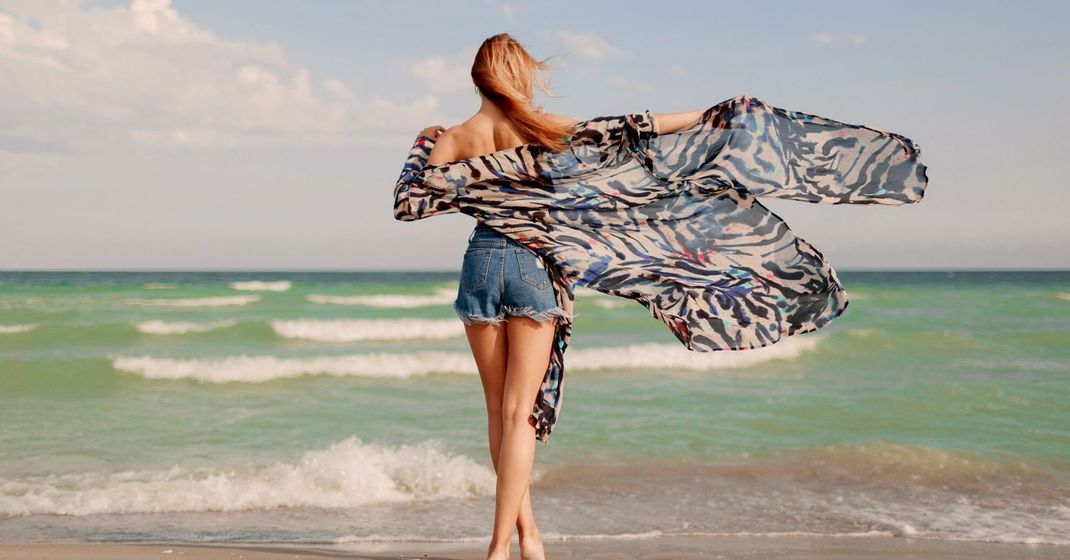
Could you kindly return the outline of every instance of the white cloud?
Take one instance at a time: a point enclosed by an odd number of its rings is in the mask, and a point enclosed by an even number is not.
[[[562,30],[558,34],[561,40],[565,42],[569,49],[581,57],[589,60],[600,61],[608,57],[622,52],[621,49],[617,48],[601,37],[595,34],[577,34]]]
[[[471,68],[477,49],[471,48],[449,58],[436,56],[418,60],[402,62],[408,66],[412,75],[424,83],[435,93],[446,94],[470,91],[474,92],[474,86],[471,77]]]
[[[356,94],[345,83],[334,77],[318,77],[289,59],[278,44],[229,41],[185,18],[165,0],[135,0],[128,6],[101,8],[78,1],[66,3],[38,2],[8,2],[0,16],[0,72],[6,83],[0,91],[0,145],[19,147],[19,151],[99,150],[124,144],[178,147],[205,146],[253,146],[382,144],[383,136],[407,137],[427,123],[447,120],[439,112],[437,99],[431,95],[405,104]]]
[[[651,91],[652,89],[650,85],[642,82],[636,82],[619,75],[611,76],[609,80],[612,86],[614,86],[622,89],[642,92]]]
[[[827,32],[819,32],[812,35],[811,38],[815,41],[822,44],[832,44],[836,39],[833,35]],[[866,42],[867,38],[864,34],[854,34],[849,37],[849,40],[856,45],[860,45]]]
[[[500,10],[505,20],[511,24],[515,23],[515,12],[512,4],[505,2],[499,2],[496,0],[486,0],[486,4]]]

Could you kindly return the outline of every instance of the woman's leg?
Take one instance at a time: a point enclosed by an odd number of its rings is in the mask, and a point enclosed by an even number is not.
[[[506,375],[508,350],[505,323],[497,325],[489,324],[466,324],[466,332],[480,376],[485,396],[487,412],[489,448],[495,472],[498,472],[499,457],[502,435],[502,410],[503,394]],[[520,535],[522,553],[527,547],[525,541],[539,536],[532,510],[529,490],[525,487],[525,494],[516,526]],[[537,541],[536,546],[541,549],[541,541]]]
[[[526,317],[509,317],[506,323],[507,362],[501,409],[502,434],[497,467],[496,509],[491,551],[507,551],[513,527],[517,524],[522,505],[529,493],[529,479],[533,466],[536,442],[534,426],[529,421],[538,391],[544,378],[549,361],[555,326],[552,322],[541,323]]]

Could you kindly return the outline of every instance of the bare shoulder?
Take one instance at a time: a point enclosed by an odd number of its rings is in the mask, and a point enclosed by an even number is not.
[[[428,157],[427,163],[431,165],[436,165],[460,159],[463,132],[459,125],[448,128],[436,138],[431,152]]]

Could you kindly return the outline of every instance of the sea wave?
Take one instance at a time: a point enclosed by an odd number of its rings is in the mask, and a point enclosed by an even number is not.
[[[237,281],[229,283],[229,287],[235,290],[244,291],[264,291],[281,292],[289,290],[292,286],[292,282],[288,281]]]
[[[427,440],[418,444],[391,446],[365,442],[353,436],[320,450],[307,451],[296,460],[265,465],[210,469],[175,466],[165,469],[108,473],[90,472],[55,475],[36,475],[16,480],[0,478],[0,515],[13,516],[44,514],[81,516],[93,514],[228,511],[261,510],[285,507],[352,508],[371,503],[416,501],[493,495],[495,480],[492,470],[465,456],[446,453],[440,440]]]
[[[144,356],[114,358],[112,364],[116,370],[138,374],[150,379],[191,379],[204,382],[224,383],[229,382],[260,382],[318,374],[341,376],[404,378],[431,373],[473,373],[477,370],[470,354],[458,352],[416,352],[412,353],[376,353],[304,358],[287,358],[271,356],[236,356],[213,359],[173,359]]]
[[[143,289],[177,289],[178,285],[174,283],[147,283],[143,285]]]
[[[477,374],[477,370],[470,352],[442,351],[423,351],[400,353],[384,352],[315,357],[239,356],[205,359],[180,359],[145,356],[114,356],[112,364],[116,370],[138,374],[150,379],[191,379],[204,382],[259,382],[317,374],[341,376],[404,378],[435,373]],[[570,351],[567,360],[569,371],[616,369],[659,369],[701,371],[714,371],[749,367],[772,360],[792,359],[818,346],[820,335],[797,335],[770,346],[746,351],[701,353],[688,351],[680,344],[645,344],[617,347],[579,349]]]
[[[307,295],[305,299],[310,302],[320,304],[349,305],[359,305],[384,308],[409,308],[452,304],[456,296],[455,290],[439,289],[432,295],[400,294],[375,294],[346,296],[313,294]]]
[[[1047,464],[982,456],[966,452],[876,440],[858,444],[843,444],[804,449],[782,449],[764,453],[748,453],[707,462],[660,458],[630,463],[615,463],[579,461],[550,467],[540,478],[539,490],[542,495],[567,495],[579,500],[598,491],[606,494],[611,509],[614,492],[606,492],[607,480],[632,502],[669,504],[675,517],[709,522],[708,511],[717,511],[722,523],[715,521],[707,527],[725,532],[693,533],[685,526],[672,534],[734,535],[739,525],[729,520],[748,519],[747,534],[768,536],[797,534],[798,529],[824,536],[850,534],[855,530],[876,531],[880,534],[949,540],[1065,544],[1070,542],[1070,508],[1064,505],[1070,485],[1066,472]],[[761,518],[752,518],[754,510],[763,512]]]
[[[640,533],[586,533],[582,534],[572,533],[544,532],[540,534],[543,541],[582,541],[643,540],[664,537],[708,536],[741,537],[810,537],[833,538],[857,538],[894,536],[893,532],[880,530],[837,533],[825,533],[806,531],[777,531],[763,532],[745,531],[723,532],[695,531],[669,531],[653,530]],[[359,536],[351,534],[333,539],[334,544],[344,544],[390,542],[411,542],[456,543],[479,542],[486,540],[484,536],[441,538],[428,537],[416,534],[400,535],[381,535]]]
[[[1056,298],[1057,297],[1061,299],[1070,301],[1070,293],[1062,292],[1056,294]]]
[[[138,331],[143,333],[163,335],[176,334],[199,333],[229,327],[237,324],[237,320],[227,320],[201,323],[193,322],[168,322],[157,320],[152,321],[134,322],[133,324]]]
[[[44,302],[44,298],[40,297],[28,297],[26,298],[4,298],[0,299],[0,309],[15,309],[22,305],[32,305],[42,303]]]
[[[27,332],[32,330],[36,328],[36,325],[28,324],[16,324],[14,325],[0,325],[0,334],[10,334]]]
[[[133,305],[170,307],[215,307],[245,305],[259,301],[262,297],[259,295],[237,295],[235,296],[221,296],[197,298],[167,299],[148,299],[130,298],[125,300],[125,303]]]
[[[445,339],[464,335],[464,324],[455,319],[445,320],[429,320],[409,318],[397,319],[341,320],[316,320],[308,319],[271,321],[271,326],[278,336],[286,338],[328,342],[345,342],[369,340]]]
[[[592,298],[594,304],[600,307],[608,309],[620,308],[627,306],[629,301],[632,301],[624,298],[603,298]]]
[[[824,336],[819,334],[803,334],[789,337],[769,346],[741,351],[695,352],[686,350],[681,344],[650,343],[616,347],[577,349],[567,357],[570,369],[596,370],[601,369],[664,369],[698,371],[710,371],[750,367],[772,360],[797,358],[803,353],[817,348]]]

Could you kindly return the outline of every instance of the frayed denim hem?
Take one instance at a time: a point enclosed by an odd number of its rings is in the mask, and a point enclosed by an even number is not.
[[[568,319],[568,313],[559,306],[540,312],[529,306],[513,306],[503,305],[501,314],[496,317],[489,317],[470,314],[460,309],[459,301],[455,301],[453,307],[459,318],[466,324],[485,324],[496,325],[501,323],[511,316],[528,317],[540,323],[544,323],[558,320],[563,321]]]
[[[552,322],[558,320],[563,321],[568,319],[568,315],[566,311],[559,306],[555,306],[547,310],[540,312],[529,306],[519,307],[504,305],[502,306],[503,314],[510,316],[518,316],[527,317],[535,320],[540,323]]]
[[[460,307],[459,301],[455,300],[453,306],[456,313],[463,323],[468,324],[487,324],[496,325],[501,323],[505,319],[504,315],[496,317],[486,317],[477,315],[473,315],[463,311]]]

